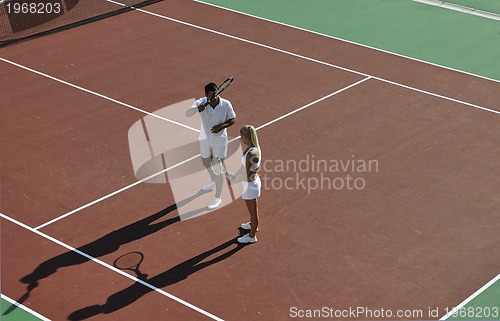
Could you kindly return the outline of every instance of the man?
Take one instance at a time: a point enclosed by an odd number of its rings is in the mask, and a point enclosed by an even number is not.
[[[205,96],[195,101],[191,107],[186,111],[186,115],[190,117],[199,112],[201,120],[201,128],[199,137],[201,158],[204,166],[207,170],[210,176],[210,180],[202,189],[207,191],[212,189],[215,184],[216,190],[215,196],[209,205],[207,209],[216,209],[221,203],[221,197],[223,182],[223,175],[215,175],[211,169],[211,158],[216,157],[222,159],[227,158],[228,142],[227,128],[236,123],[236,115],[230,101],[215,94],[218,86],[214,83],[209,83],[204,87]],[[207,101],[209,102],[205,108],[204,106]]]

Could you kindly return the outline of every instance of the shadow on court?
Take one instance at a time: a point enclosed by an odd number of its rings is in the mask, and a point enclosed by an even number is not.
[[[27,284],[27,292],[16,302],[21,304],[29,297],[31,292],[39,286],[39,281],[46,278],[55,273],[60,268],[83,264],[91,259],[79,253],[86,254],[91,257],[96,258],[112,253],[118,250],[120,246],[147,236],[156,232],[170,225],[180,221],[180,217],[176,216],[157,223],[153,223],[182,206],[183,206],[208,192],[200,190],[199,192],[150,216],[107,234],[100,238],[92,242],[79,247],[74,251],[69,251],[48,260],[42,263],[31,273],[21,278],[20,282]],[[7,315],[16,309],[18,305],[14,305],[2,314]],[[201,208],[193,212],[203,212],[207,208]]]
[[[238,243],[236,238],[234,238],[173,267],[151,278],[144,280],[149,286],[141,282],[137,282],[126,288],[108,297],[106,303],[99,305],[94,305],[86,307],[72,313],[68,316],[68,320],[74,321],[87,319],[100,314],[108,314],[119,310],[133,303],[156,288],[160,289],[184,280],[193,274],[203,269],[228,258],[240,250],[245,246]],[[214,258],[203,262],[203,260],[211,256],[228,248],[234,244],[234,247]]]

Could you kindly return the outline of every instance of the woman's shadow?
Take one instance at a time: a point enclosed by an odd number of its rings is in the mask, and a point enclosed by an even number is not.
[[[148,293],[156,290],[176,283],[186,279],[191,275],[205,268],[221,261],[231,256],[240,250],[245,246],[238,243],[236,238],[234,238],[173,267],[151,278],[137,282],[126,288],[108,297],[107,301],[101,305],[94,305],[83,308],[72,313],[68,316],[68,320],[74,321],[83,320],[101,314],[107,314],[112,313],[133,303]],[[231,246],[236,245],[232,248],[216,257],[206,261],[203,260]]]
[[[201,191],[152,215],[107,234],[92,242],[79,247],[75,250],[66,252],[60,255],[54,257],[38,265],[32,273],[21,278],[20,282],[27,284],[27,292],[16,302],[22,304],[30,295],[31,291],[38,287],[39,281],[57,272],[60,268],[82,264],[92,259],[90,258],[97,258],[114,252],[119,249],[121,245],[143,238],[181,220],[178,216],[174,217],[155,223],[154,222],[162,218],[176,209],[194,200],[207,192]],[[2,314],[6,315],[13,311],[18,305],[14,305]],[[201,208],[192,212],[200,213],[206,210],[206,208]]]

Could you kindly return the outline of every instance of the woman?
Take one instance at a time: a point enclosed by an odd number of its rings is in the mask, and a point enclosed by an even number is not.
[[[245,235],[238,238],[238,243],[254,243],[257,241],[256,234],[258,227],[259,220],[258,205],[257,199],[261,193],[261,181],[257,172],[261,163],[261,152],[255,127],[249,125],[245,125],[240,130],[241,140],[247,147],[242,156],[242,166],[235,175],[231,175],[232,180],[236,179],[244,171],[246,175],[245,179],[243,182],[243,192],[242,197],[245,201],[250,215],[250,222],[241,224],[241,228],[250,231]]]

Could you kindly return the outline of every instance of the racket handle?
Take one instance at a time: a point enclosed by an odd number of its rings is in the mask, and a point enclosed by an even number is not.
[[[203,106],[205,108],[208,106],[212,98],[211,99],[207,99],[207,100],[204,104],[200,105]]]
[[[206,102],[205,104],[201,104],[197,106],[198,112],[200,112],[200,113],[204,111],[205,110],[207,105],[208,105]]]

